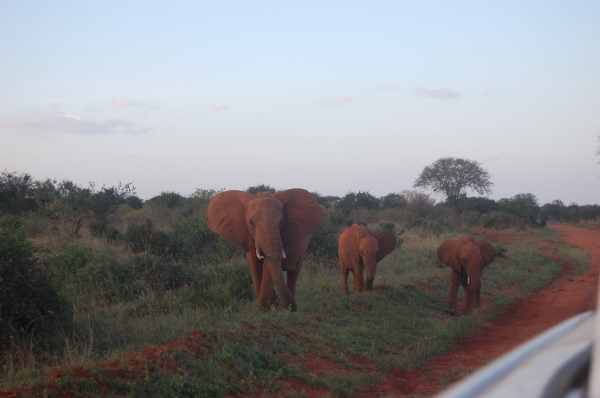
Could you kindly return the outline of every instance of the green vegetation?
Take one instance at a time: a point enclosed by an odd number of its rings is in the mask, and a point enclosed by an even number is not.
[[[377,198],[366,192],[350,193],[343,198],[315,196],[330,212],[311,238],[309,250],[297,287],[298,313],[276,309],[264,314],[257,309],[250,273],[242,249],[207,230],[204,209],[217,191],[200,189],[187,197],[168,191],[142,203],[130,185],[99,189],[83,188],[69,181],[34,181],[26,175],[3,173],[0,177],[0,329],[0,389],[27,385],[38,396],[51,396],[57,392],[45,381],[50,370],[58,366],[73,366],[58,376],[58,385],[80,396],[217,396],[267,390],[279,395],[284,382],[292,377],[338,396],[349,396],[361,388],[382,382],[382,372],[391,368],[415,369],[453,344],[456,337],[474,330],[478,322],[499,315],[509,304],[542,287],[563,272],[562,261],[570,262],[570,273],[583,273],[590,261],[583,251],[559,244],[551,230],[535,228],[541,209],[532,195],[526,194],[503,200],[459,197],[437,205],[429,195],[418,191],[404,191]],[[489,296],[492,304],[471,316],[451,317],[446,312],[448,269],[437,261],[436,249],[443,240],[482,228],[511,229],[498,232],[501,237],[523,231],[512,243],[495,243],[499,258],[485,270],[483,294]],[[376,292],[342,297],[337,256],[337,235],[353,222],[398,235],[398,249],[381,262],[377,269]],[[537,249],[557,246],[562,262],[552,261]],[[302,361],[317,357],[317,370],[305,368]],[[320,360],[333,363],[334,371],[319,368]],[[355,358],[371,361],[368,367],[358,365]],[[175,340],[152,351],[142,349]],[[98,368],[95,364],[111,362],[114,366]],[[362,370],[357,375],[345,369]],[[259,191],[273,188],[262,185]]]

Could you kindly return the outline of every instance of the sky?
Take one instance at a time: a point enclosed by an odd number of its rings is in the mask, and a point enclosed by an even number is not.
[[[600,115],[600,2],[572,0],[386,1],[283,0],[264,1],[0,0],[0,171],[29,173],[36,179],[68,179],[85,186],[91,181],[109,186],[132,182],[143,200],[170,190],[187,196],[197,189],[243,189],[264,183],[279,189],[302,188],[325,195],[342,196],[349,192],[367,191],[376,196],[410,189],[424,167],[445,156],[475,160],[491,174],[493,200],[532,192],[542,205],[556,199],[581,205],[599,203],[600,183],[599,145]]]

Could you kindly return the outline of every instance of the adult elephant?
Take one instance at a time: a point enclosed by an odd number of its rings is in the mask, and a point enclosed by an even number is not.
[[[227,191],[217,194],[208,205],[206,213],[209,228],[214,232],[242,246],[246,252],[260,308],[268,308],[276,301],[272,293],[274,288],[286,307],[296,312],[295,291],[296,283],[308,246],[310,235],[319,225],[324,213],[323,209],[309,192],[303,189],[290,189],[273,193],[265,191],[254,194],[235,190]],[[287,271],[287,284],[283,272]]]
[[[483,283],[482,280],[483,268],[493,262],[497,255],[496,251],[492,245],[485,241],[472,238],[470,235],[466,235],[459,240],[451,239],[444,241],[437,250],[437,254],[442,263],[446,264],[452,268],[450,279],[450,288],[448,308],[456,314],[458,286],[460,282],[465,292],[465,312],[470,312],[472,308],[480,308],[480,291]]]
[[[386,231],[381,231],[374,233],[368,228],[355,224],[341,232],[339,240],[338,250],[342,280],[342,289],[344,294],[348,295],[348,285],[347,281],[349,272],[353,272],[354,276],[354,287],[353,291],[357,293],[367,290],[371,290],[373,285],[376,269],[376,264],[395,249],[396,243],[396,237],[392,234]],[[366,283],[363,279],[363,271],[366,267],[367,272]]]

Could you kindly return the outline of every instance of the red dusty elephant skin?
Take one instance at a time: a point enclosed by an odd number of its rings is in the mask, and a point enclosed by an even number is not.
[[[381,261],[384,257],[393,251],[396,245],[396,237],[392,234],[386,231],[380,231],[373,234],[368,228],[355,224],[342,232],[340,236],[338,249],[342,279],[342,289],[344,294],[348,295],[348,286],[347,281],[349,272],[353,272],[354,276],[354,292],[357,293],[367,290],[371,290],[373,286],[377,262]],[[363,271],[366,267],[367,273],[366,284],[363,280]]]
[[[452,269],[450,277],[450,289],[448,307],[456,314],[458,286],[460,282],[465,292],[465,312],[470,312],[472,308],[480,308],[480,292],[482,284],[482,280],[483,268],[493,262],[497,255],[496,251],[492,245],[485,241],[472,238],[470,235],[466,235],[459,240],[451,239],[444,241],[437,250],[437,254],[441,262],[451,267]]]
[[[206,213],[209,228],[214,232],[233,241],[243,247],[246,252],[260,308],[269,308],[274,302],[275,298],[272,294],[274,288],[286,307],[293,311],[297,309],[295,298],[296,281],[299,275],[308,245],[311,233],[316,230],[325,212],[310,193],[303,189],[288,189],[276,193],[260,192],[255,195],[246,192],[234,190],[219,193],[212,199],[207,208]],[[287,283],[284,277],[284,271],[287,271]]]

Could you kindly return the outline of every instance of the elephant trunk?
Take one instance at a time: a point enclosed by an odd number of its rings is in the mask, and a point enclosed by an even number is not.
[[[297,305],[289,290],[283,274],[281,262],[285,255],[283,249],[282,243],[280,239],[269,239],[265,245],[261,247],[265,257],[265,261],[271,274],[276,292],[283,301],[285,308],[289,308],[292,311],[297,311]]]
[[[373,259],[370,259],[364,263],[367,272],[367,276],[365,285],[365,289],[368,290],[372,290],[373,285],[375,276],[376,268],[376,262],[374,257],[373,255]]]

